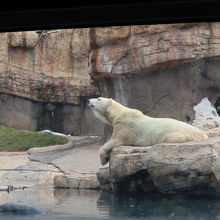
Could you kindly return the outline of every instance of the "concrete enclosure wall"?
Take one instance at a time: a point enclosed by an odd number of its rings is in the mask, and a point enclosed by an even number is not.
[[[2,125],[20,129],[38,131],[48,129],[57,132],[73,135],[103,135],[103,127],[104,125],[95,118],[90,110],[86,106],[82,107],[82,106],[68,104],[58,103],[48,103],[38,102],[27,99],[20,97],[8,94],[0,94],[0,116],[1,114],[0,125]]]

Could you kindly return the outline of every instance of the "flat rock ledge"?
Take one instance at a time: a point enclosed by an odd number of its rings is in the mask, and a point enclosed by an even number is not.
[[[76,173],[60,175],[54,177],[54,187],[56,188],[60,188],[71,189],[69,188],[76,189],[100,189],[100,185],[99,181],[98,181],[95,173],[80,173],[74,172]]]
[[[25,152],[0,152],[0,191],[5,191],[9,192],[15,190],[24,190],[25,188],[34,187],[43,188],[48,187],[67,188],[95,189],[100,188],[100,184],[97,179],[96,174],[100,167],[98,156],[98,151],[100,144],[101,137],[97,136],[66,136],[69,140],[68,144],[51,146],[40,148],[33,148]]]
[[[28,159],[32,161],[37,161],[43,164],[51,164],[58,168],[62,173],[58,173],[58,175],[55,175],[53,181],[53,185],[55,188],[90,189],[100,189],[100,184],[97,179],[96,172],[99,168],[98,169],[97,163],[99,163],[98,156],[98,149],[99,145],[97,145],[101,140],[101,136],[66,136],[69,140],[68,144],[60,145],[56,145],[42,148],[33,148],[28,151]]]
[[[61,145],[54,145],[41,148],[31,148],[26,152],[29,154],[34,154],[43,153],[55,151],[59,151],[66,150],[70,149],[74,147],[74,144],[70,141],[68,141],[68,143]]]
[[[90,144],[97,143],[101,141],[101,137],[99,136],[64,136],[69,140],[68,143],[61,145],[54,145],[41,148],[32,148],[27,151],[28,154],[35,154],[51,152],[56,151],[61,151],[71,149],[75,147],[85,146]]]
[[[198,195],[220,195],[220,136],[197,142],[190,142],[178,144],[162,144],[146,147],[122,146],[112,150],[110,158],[109,168],[101,168],[97,174],[97,178],[99,181],[102,189],[112,190],[113,192],[132,191],[143,191],[147,193],[154,193],[173,194],[180,193]]]

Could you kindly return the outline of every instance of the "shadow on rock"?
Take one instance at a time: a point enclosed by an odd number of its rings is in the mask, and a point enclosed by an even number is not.
[[[0,205],[0,213],[6,214],[21,215],[31,215],[44,214],[45,212],[43,210],[33,206],[29,205],[13,203],[7,203]]]

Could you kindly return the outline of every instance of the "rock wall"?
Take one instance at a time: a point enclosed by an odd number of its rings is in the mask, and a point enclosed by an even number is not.
[[[149,193],[176,194],[207,195],[220,195],[219,186],[219,180],[220,163],[219,150],[220,137],[212,137],[204,140],[184,143],[176,143],[158,144],[146,147],[124,146],[113,148],[110,158],[109,168],[101,168],[97,174],[97,177],[103,189],[110,190],[110,188],[115,192],[141,191]]]
[[[219,72],[220,62],[219,58],[220,52],[220,23],[193,23],[191,24],[152,25],[94,28],[90,28],[90,73],[93,79],[97,82],[102,96],[111,97],[128,106],[139,109],[150,116],[159,117],[170,117],[185,121],[192,122],[194,116],[193,107],[200,102],[203,97],[208,97],[213,105],[220,93],[218,70]]]
[[[103,124],[96,119],[90,111],[86,108],[80,105],[74,105],[62,103],[52,103],[38,102],[34,101],[14,95],[6,94],[0,94],[0,116],[1,114],[0,125],[8,126],[19,129],[32,130],[36,131],[48,129],[54,131],[66,134],[74,135],[103,135]]]
[[[93,124],[94,116],[86,109],[85,103],[87,98],[98,95],[98,89],[91,84],[91,80],[88,71],[88,63],[89,29],[67,29],[65,30],[50,30],[4,33],[0,33],[0,98],[1,106],[0,113],[1,115],[0,124],[21,129],[35,130],[50,129],[55,131],[73,135],[88,134],[102,134],[103,125],[98,122],[88,131],[88,124],[85,118]]]
[[[31,129],[51,128],[55,131],[70,133],[74,135],[85,134],[103,134],[104,129],[102,124],[96,119],[86,107],[85,103],[88,98],[100,95],[114,98],[121,103],[130,107],[139,109],[149,116],[158,117],[169,117],[192,123],[194,116],[193,108],[206,96],[214,104],[220,93],[219,79],[220,57],[220,22],[210,23],[173,24],[155,25],[125,26],[80,29],[50,30],[6,33],[0,33],[0,92],[4,98],[7,93],[7,100],[12,99],[8,103],[19,97],[22,103],[29,103],[32,107],[14,109],[10,105],[0,109],[0,115],[14,115],[14,118],[34,118],[34,120],[26,121],[22,125],[18,122],[16,127]],[[13,119],[7,120],[8,116],[0,119],[0,124],[12,126]],[[28,109],[35,109],[32,113]]]
[[[88,72],[88,46],[89,42],[88,35],[88,29],[68,29],[70,30],[38,31],[5,33],[0,35],[1,42],[0,55],[0,92],[16,95],[37,101],[65,103],[80,105],[81,103],[81,97],[93,96],[93,95],[97,94],[97,88],[91,85],[91,81]]]

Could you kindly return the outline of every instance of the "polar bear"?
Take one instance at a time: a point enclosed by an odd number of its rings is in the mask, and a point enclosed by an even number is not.
[[[168,118],[154,118],[144,115],[141,111],[134,109],[126,107],[112,99],[101,97],[88,100],[88,105],[92,110],[95,116],[105,123],[107,123],[113,126],[113,132],[111,137],[109,141],[102,146],[99,151],[100,160],[102,165],[104,165],[109,161],[110,153],[113,147],[116,147],[124,145],[143,146],[151,146],[155,144],[164,143],[179,143],[200,140],[208,138],[207,132],[203,131],[198,128],[183,122],[174,119]]]

